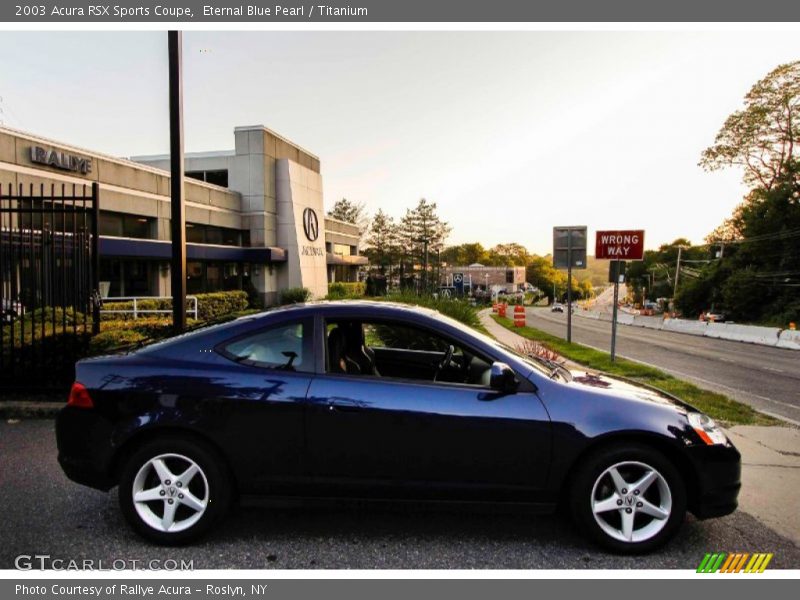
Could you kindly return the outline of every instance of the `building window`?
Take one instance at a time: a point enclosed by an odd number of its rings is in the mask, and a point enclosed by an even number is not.
[[[215,170],[213,171],[206,171],[206,177],[205,181],[209,183],[223,187],[228,187],[228,170]]]
[[[351,256],[351,246],[347,245],[339,244],[334,243],[333,248],[333,254],[341,256]]]
[[[187,294],[193,294],[202,293],[204,290],[204,263],[196,261],[192,261],[187,263]]]
[[[242,234],[239,230],[192,223],[187,223],[186,228],[186,232],[187,242],[194,243],[233,246],[242,246]]]
[[[186,177],[209,183],[223,187],[228,187],[228,170],[198,170],[196,171],[186,171],[185,174]]]
[[[192,243],[205,243],[205,227],[201,225],[186,223],[186,241]]]
[[[107,211],[100,211],[99,234],[105,236],[122,237],[142,239],[147,239],[151,238],[151,227],[152,219],[150,218]]]

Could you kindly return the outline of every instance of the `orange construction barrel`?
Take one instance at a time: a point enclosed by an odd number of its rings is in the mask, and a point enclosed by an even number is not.
[[[516,305],[514,308],[514,327],[525,327],[525,311],[524,306],[520,305]]]

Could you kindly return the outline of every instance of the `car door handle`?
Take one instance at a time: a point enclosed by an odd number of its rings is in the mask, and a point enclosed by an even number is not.
[[[356,412],[361,410],[361,407],[357,403],[329,401],[328,404],[328,410],[332,412],[332,411],[345,412]]]

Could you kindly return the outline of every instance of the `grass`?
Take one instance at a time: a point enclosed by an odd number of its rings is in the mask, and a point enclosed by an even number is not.
[[[539,342],[561,356],[591,369],[622,377],[658,388],[681,399],[726,425],[782,425],[781,421],[762,413],[723,394],[703,389],[691,383],[679,379],[656,368],[618,357],[615,362],[611,361],[610,354],[575,343],[569,343],[558,337],[528,326],[519,328],[513,326],[513,320],[492,314],[492,318],[499,324],[525,338]]]

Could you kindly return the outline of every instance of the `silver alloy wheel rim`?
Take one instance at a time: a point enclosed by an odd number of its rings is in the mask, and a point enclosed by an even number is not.
[[[656,469],[642,462],[628,461],[615,464],[603,471],[594,483],[590,499],[590,507],[595,520],[602,530],[613,539],[628,543],[638,543],[646,541],[657,535],[667,524],[672,508],[672,495],[667,481]],[[601,493],[610,490],[610,494]]]
[[[208,482],[204,473],[197,463],[185,456],[177,454],[161,454],[147,461],[138,471],[132,485],[132,497],[134,506],[139,517],[149,526],[159,531],[173,533],[183,531],[195,525],[202,517],[208,507],[209,490]]]

